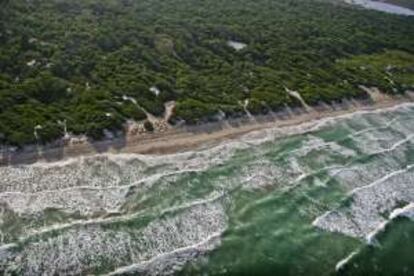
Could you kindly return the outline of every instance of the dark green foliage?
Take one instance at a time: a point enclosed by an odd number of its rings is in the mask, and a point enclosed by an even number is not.
[[[177,116],[183,119],[187,122],[191,124],[193,123],[197,123],[200,118],[211,119],[218,111],[217,106],[211,105],[197,100],[191,99],[187,99],[179,102],[176,108],[176,112]]]
[[[119,130],[127,119],[142,120],[146,118],[144,112],[131,102],[123,99],[123,95],[135,98],[139,106],[158,117],[164,113],[164,103],[172,100],[177,101],[176,114],[172,121],[183,119],[188,123],[199,123],[217,119],[218,112],[222,111],[229,117],[244,114],[242,103],[249,98],[249,112],[256,114],[300,104],[297,100],[287,95],[285,87],[299,92],[309,104],[336,101],[345,98],[367,97],[357,85],[377,86],[388,93],[398,93],[413,86],[414,17],[391,15],[353,8],[335,0],[228,0],[224,1],[166,0],[121,1],[117,0],[63,0],[59,1],[39,0],[0,1],[0,142],[15,145],[51,141],[62,135],[62,128],[56,120],[67,120],[68,131],[77,134],[86,134],[94,138],[102,138],[104,129]],[[238,51],[227,45],[230,40],[242,42],[248,46]],[[34,136],[34,127],[42,125],[38,132],[38,142]],[[157,97],[151,87],[157,87],[161,92]]]
[[[120,115],[124,117],[124,118],[133,119],[137,121],[140,121],[146,119],[147,117],[146,115],[141,109],[137,108],[137,106],[130,102],[126,102],[124,103],[120,102],[118,103],[119,107],[117,109]]]

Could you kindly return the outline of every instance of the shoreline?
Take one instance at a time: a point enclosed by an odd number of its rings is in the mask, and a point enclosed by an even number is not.
[[[0,157],[0,166],[30,164],[38,162],[55,162],[77,157],[108,153],[115,154],[152,154],[156,155],[169,154],[199,149],[205,146],[214,146],[224,141],[233,139],[249,133],[271,128],[284,128],[329,118],[334,118],[357,112],[379,110],[396,106],[406,103],[414,102],[414,98],[410,94],[405,96],[391,97],[386,96],[375,99],[369,103],[362,101],[355,101],[337,106],[327,106],[320,110],[313,108],[310,112],[303,109],[295,110],[296,114],[289,113],[286,117],[286,112],[281,116],[277,114],[260,115],[254,118],[248,118],[210,123],[198,126],[189,126],[172,129],[163,133],[157,133],[138,136],[117,138],[112,140],[106,140],[65,146],[39,147],[35,150],[12,152],[1,152]],[[235,127],[230,124],[237,122]]]

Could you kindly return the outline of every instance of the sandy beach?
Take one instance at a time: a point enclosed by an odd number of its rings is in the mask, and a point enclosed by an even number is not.
[[[319,252],[316,268],[319,272],[319,260],[325,257],[328,262],[324,270],[346,269],[347,264],[354,264],[360,253],[351,254],[381,238],[383,231],[394,225],[392,217],[409,215],[414,197],[414,165],[412,160],[414,132],[414,103],[409,99],[384,97],[372,102],[346,102],[332,106],[318,106],[305,111],[299,109],[230,121],[171,129],[169,133],[127,137],[125,141],[116,140],[49,149],[39,152],[14,153],[8,161],[10,165],[40,161],[29,165],[0,166],[1,183],[0,198],[3,208],[2,249],[3,265],[18,265],[29,274],[53,274],[57,271],[77,271],[81,274],[101,266],[101,259],[115,264],[107,269],[108,275],[145,273],[149,275],[171,275],[163,271],[184,271],[187,263],[197,262],[199,257],[208,258],[207,266],[212,267],[230,253],[236,260],[242,251],[243,260],[251,259],[251,247],[244,244],[254,244],[257,252],[273,252],[274,248],[283,251],[274,257],[300,253],[300,259],[309,256],[309,252]],[[335,232],[335,245],[342,247],[332,256],[330,232]],[[217,261],[210,257],[219,252],[220,257]],[[235,247],[235,243],[242,243],[242,249]],[[286,246],[277,247],[283,239]],[[393,235],[399,240],[401,231]],[[313,243],[309,251],[303,249]]]
[[[228,122],[211,123],[210,126],[186,127],[174,128],[162,133],[156,133],[137,136],[117,138],[112,140],[106,140],[102,141],[81,143],[62,146],[46,147],[39,146],[37,149],[13,152],[2,152],[0,158],[0,166],[8,165],[30,163],[40,161],[47,162],[58,161],[73,157],[92,155],[102,153],[123,153],[146,154],[167,154],[190,150],[194,150],[203,146],[214,145],[228,139],[232,139],[254,131],[258,131],[269,128],[281,128],[298,125],[309,122],[326,118],[332,118],[355,112],[377,110],[396,106],[404,103],[413,101],[413,97],[410,91],[406,96],[392,97],[383,95],[372,97],[372,101],[368,102],[354,101],[344,104],[336,106],[327,106],[322,108],[307,110],[302,109],[283,117],[267,115],[261,116],[256,120],[249,120],[245,118],[243,124],[235,126]]]

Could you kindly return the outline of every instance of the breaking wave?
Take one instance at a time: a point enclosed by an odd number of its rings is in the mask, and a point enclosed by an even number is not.
[[[212,147],[206,146],[197,150],[167,155],[109,154],[75,158],[59,162],[0,167],[0,271],[25,275],[107,273],[114,275],[126,273],[159,274],[172,274],[214,249],[220,250],[222,244],[238,238],[230,235],[252,228],[256,231],[272,230],[269,236],[297,231],[308,232],[310,223],[319,228],[374,243],[376,233],[397,216],[413,217],[414,187],[414,148],[413,103],[377,111],[366,111],[318,120],[295,126],[256,131]],[[267,215],[259,222],[280,221],[271,227],[254,228],[255,216],[248,216],[252,211]],[[283,237],[294,244],[297,236],[292,235]],[[353,256],[336,264],[338,270]],[[228,229],[230,237],[223,242],[222,235]]]

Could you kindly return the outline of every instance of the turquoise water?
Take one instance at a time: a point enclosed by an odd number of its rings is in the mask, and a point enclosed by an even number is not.
[[[44,274],[107,274],[252,275],[414,275],[413,207],[414,197],[414,106],[408,104],[379,112],[367,112],[309,123],[293,127],[256,132],[214,147],[206,147],[197,151],[161,156],[123,155],[105,155],[74,159],[59,163],[0,168],[3,184],[0,191],[1,213],[0,228],[1,232],[0,267],[3,271],[29,275]]]

